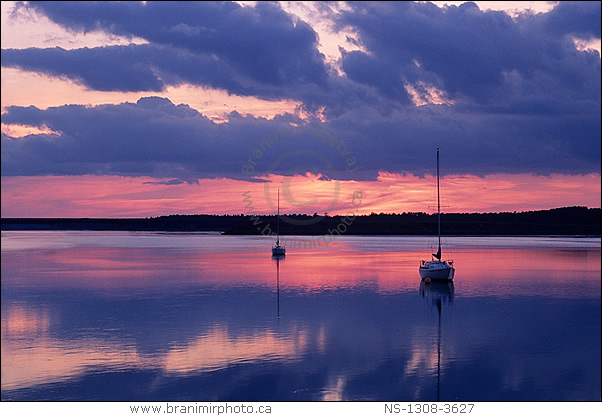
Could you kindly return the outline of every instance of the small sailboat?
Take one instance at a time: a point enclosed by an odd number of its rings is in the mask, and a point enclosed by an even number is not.
[[[452,260],[442,261],[441,242],[441,219],[440,208],[439,175],[439,149],[437,149],[437,195],[438,217],[438,248],[437,253],[432,254],[433,259],[428,261],[424,260],[421,261],[419,271],[421,278],[424,282],[439,280],[450,281],[453,279],[455,271]]]
[[[284,246],[280,245],[279,234],[279,188],[278,191],[278,199],[277,228],[277,232],[276,237],[277,235],[276,243],[272,248],[272,255],[275,256],[284,256],[286,252],[286,250]]]

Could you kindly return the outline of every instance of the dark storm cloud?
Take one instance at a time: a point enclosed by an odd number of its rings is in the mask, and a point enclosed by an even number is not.
[[[165,98],[149,97],[135,103],[95,106],[68,105],[41,110],[34,107],[8,107],[2,118],[6,124],[45,127],[54,132],[17,138],[2,136],[2,175],[49,175],[110,174],[176,179],[194,183],[200,178],[228,177],[253,181],[245,166],[252,166],[255,175],[320,172],[333,179],[374,179],[378,171],[432,173],[434,148],[441,147],[447,161],[444,173],[470,173],[480,174],[506,172],[579,173],[599,171],[600,141],[589,143],[591,131],[600,131],[600,120],[577,116],[572,119],[544,117],[538,125],[532,119],[511,114],[479,117],[453,112],[450,107],[432,108],[426,107],[407,113],[399,119],[380,114],[376,109],[362,114],[372,122],[357,121],[357,112],[349,112],[326,124],[316,120],[305,122],[291,115],[280,116],[272,120],[231,113],[227,123],[216,124],[186,105],[175,105]],[[290,122],[299,125],[299,132],[291,133]]]
[[[33,135],[15,139],[2,135],[2,175],[93,174],[147,175],[157,177],[174,177],[192,182],[201,177],[212,177],[240,173],[243,159],[236,156],[238,151],[245,150],[250,154],[251,148],[244,148],[245,119],[233,117],[233,125],[220,125],[214,123],[186,105],[175,105],[165,98],[150,97],[140,99],[136,104],[104,105],[95,107],[71,105],[40,110],[34,107],[9,107],[3,117],[5,123],[49,128],[56,133]],[[255,133],[265,128],[266,134],[273,126],[264,121],[257,121]]]
[[[314,110],[323,106],[328,122],[319,127],[346,145],[358,162],[352,178],[374,178],[377,171],[431,173],[433,151],[438,146],[451,162],[443,173],[489,174],[494,173],[600,173],[600,57],[596,51],[579,51],[572,40],[600,36],[600,2],[560,3],[548,13],[524,14],[514,19],[502,12],[482,11],[474,4],[441,8],[429,3],[393,2],[352,2],[343,13],[333,13],[331,19],[341,28],[351,28],[362,51],[342,51],[341,65],[343,76],[329,69],[317,49],[317,34],[304,22],[296,21],[276,4],[259,2],[255,7],[242,7],[234,3],[112,2],[33,2],[25,7],[32,7],[74,32],[99,30],[116,35],[144,38],[149,44],[73,50],[53,49],[2,50],[2,65],[68,77],[97,90],[160,91],[169,85],[192,84],[219,88],[238,95],[298,100],[305,109]],[[316,120],[304,122],[290,113],[271,120],[231,113],[227,124],[215,124],[192,108],[157,98],[143,98],[135,104],[107,105],[95,107],[65,106],[45,110],[10,106],[2,117],[3,123],[50,127],[61,135],[36,135],[20,138],[2,137],[2,175],[67,174],[109,174],[142,175],[193,182],[202,177],[232,177],[253,180],[240,172],[262,140],[293,122],[304,127],[305,139],[282,142],[268,151],[255,172],[268,173],[271,162],[290,150],[319,151],[333,162],[327,177],[338,178],[350,177],[345,158],[307,133]],[[444,93],[450,104],[415,106],[406,86],[427,97],[431,86]]]
[[[125,92],[144,91],[160,92],[170,85],[185,83],[207,85],[228,90],[243,95],[250,95],[257,92],[238,83],[230,68],[222,62],[209,56],[193,55],[182,51],[149,45],[129,45],[67,50],[61,48],[39,49],[8,49],[2,51],[2,66],[40,72],[52,76],[60,77],[66,76],[94,90],[103,91],[121,91]]]
[[[572,1],[568,2],[559,2],[555,8],[541,17],[545,29],[550,32],[554,33],[571,35],[586,40],[593,39],[601,37],[601,8],[599,2],[587,1]]]
[[[351,2],[348,10],[330,16],[338,28],[351,28],[366,51],[342,51],[341,66],[346,76],[341,77],[329,69],[317,47],[317,34],[306,22],[294,19],[275,3],[261,2],[252,7],[226,2],[29,2],[19,7],[33,8],[69,30],[79,32],[102,31],[112,35],[142,38],[150,44],[73,50],[51,49],[3,50],[1,65],[70,78],[93,89],[123,91],[162,91],[167,85],[192,84],[222,89],[234,94],[271,99],[281,98],[298,100],[311,111],[323,107],[330,116],[363,105],[376,105],[385,111],[413,104],[406,89],[408,85],[423,96],[428,87],[436,87],[457,104],[472,105],[472,111],[521,111],[536,111],[564,112],[567,105],[584,101],[600,102],[600,61],[598,52],[578,51],[571,38],[590,39],[600,35],[600,4],[596,2],[561,2],[549,13],[525,14],[515,19],[502,12],[482,11],[473,3],[440,8],[430,3],[396,2]]]
[[[29,2],[19,6],[32,8],[69,30],[77,32],[101,31],[114,35],[143,38],[151,45],[131,45],[127,47],[98,48],[67,51],[60,49],[42,49],[14,50],[2,57],[2,65],[67,77],[94,88],[98,85],[104,90],[127,91],[158,91],[169,85],[188,83],[224,89],[231,93],[267,97],[289,97],[294,87],[310,85],[325,86],[327,79],[327,69],[317,48],[317,35],[309,25],[302,21],[296,22],[275,3],[261,1],[254,7],[242,7],[235,3],[223,2],[44,2]]]
[[[521,111],[528,110],[523,104],[537,98],[562,102],[588,100],[600,103],[600,60],[597,52],[578,51],[572,42],[561,36],[549,34],[552,29],[575,35],[586,34],[589,40],[591,34],[600,32],[600,20],[587,19],[582,29],[576,26],[576,15],[600,15],[600,4],[568,7],[561,3],[548,14],[526,15],[514,20],[505,13],[492,11],[483,12],[473,3],[441,8],[429,3],[397,2],[351,2],[349,11],[343,12],[337,22],[340,28],[351,27],[357,32],[367,51],[343,53],[343,67],[352,79],[383,91],[395,91],[404,83],[427,83],[445,92],[449,98],[464,104],[477,105],[479,110],[505,107],[512,112],[515,105],[521,105]],[[541,111],[541,107],[536,106],[535,111]],[[370,77],[365,71],[370,68]],[[556,111],[565,111],[562,106]]]

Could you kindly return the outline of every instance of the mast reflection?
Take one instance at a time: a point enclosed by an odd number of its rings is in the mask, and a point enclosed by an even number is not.
[[[427,283],[422,279],[420,286],[420,293],[423,298],[431,300],[431,304],[437,308],[438,314],[437,354],[437,390],[436,401],[440,401],[440,389],[441,367],[441,351],[442,329],[441,325],[442,305],[444,303],[453,303],[454,297],[454,286],[452,281],[434,281]]]
[[[277,318],[280,319],[280,289],[279,285],[280,277],[279,279],[280,269],[280,261],[284,261],[286,257],[284,256],[272,256],[272,260],[276,262],[276,269],[277,295]]]

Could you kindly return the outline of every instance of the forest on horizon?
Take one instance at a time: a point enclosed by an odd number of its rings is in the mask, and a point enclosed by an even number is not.
[[[231,235],[272,235],[276,233],[278,218],[274,215],[216,215],[201,214],[197,215],[174,215],[145,218],[1,218],[1,230],[86,230],[192,232],[215,232]],[[536,211],[492,213],[441,213],[441,234],[450,236],[471,235],[580,235],[595,236],[601,234],[601,209],[575,206]],[[367,235],[430,235],[437,234],[437,215],[418,212],[404,213],[373,213],[369,215],[346,216],[302,215],[280,215],[280,235],[319,235],[324,234]]]

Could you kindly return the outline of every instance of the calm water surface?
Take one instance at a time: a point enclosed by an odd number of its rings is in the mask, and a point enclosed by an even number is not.
[[[456,272],[454,284],[421,284],[417,269],[421,259],[428,259],[432,237],[340,237],[328,247],[289,248],[285,259],[277,261],[270,258],[271,238],[240,236],[110,232],[1,232],[2,400],[137,401],[306,401],[328,400],[427,401],[597,401],[601,400],[601,261],[600,238],[448,238],[443,257],[455,260]]]

